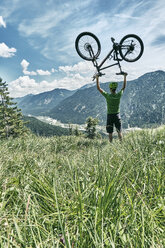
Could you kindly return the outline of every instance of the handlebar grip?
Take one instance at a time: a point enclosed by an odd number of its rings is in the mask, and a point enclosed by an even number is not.
[[[96,75],[101,76],[105,75],[105,73],[98,72]]]
[[[128,73],[121,71],[123,72],[117,73],[115,74],[117,75],[128,75]]]
[[[98,76],[100,77],[106,74],[104,73],[99,72],[95,74],[94,74],[92,82],[93,81],[94,81],[97,75]]]

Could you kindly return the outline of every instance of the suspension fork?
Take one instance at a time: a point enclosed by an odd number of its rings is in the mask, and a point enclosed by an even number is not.
[[[99,67],[95,56],[93,50],[91,46],[89,44],[88,49],[90,55],[93,59],[92,58],[92,62],[94,66],[95,67],[96,67],[98,73],[99,71]]]
[[[96,67],[98,73],[100,71],[96,58],[94,57],[92,61],[92,62],[94,66],[95,67]]]

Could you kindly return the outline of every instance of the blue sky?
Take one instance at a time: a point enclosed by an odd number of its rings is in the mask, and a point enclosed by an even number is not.
[[[8,83],[10,92],[13,97],[23,96],[30,93],[35,94],[57,88],[75,89],[92,82],[92,76],[95,71],[91,62],[85,61],[80,58],[76,52],[75,47],[75,40],[78,34],[84,31],[93,32],[100,40],[102,47],[100,60],[104,57],[111,47],[110,37],[112,36],[119,42],[121,38],[125,35],[133,33],[138,35],[142,38],[145,48],[143,56],[137,62],[133,63],[122,62],[122,69],[128,72],[128,80],[134,79],[148,72],[160,69],[165,71],[165,4],[164,0],[79,0],[30,0],[26,1],[20,0],[0,0],[0,77]],[[122,76],[116,76],[117,66],[105,71],[106,75],[100,79],[103,83],[112,80],[122,81]]]

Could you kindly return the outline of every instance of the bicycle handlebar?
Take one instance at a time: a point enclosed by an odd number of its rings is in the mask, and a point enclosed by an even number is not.
[[[93,75],[93,80],[91,81],[94,81],[97,75],[98,76],[100,77],[106,74],[104,73],[99,72]]]
[[[106,74],[104,73],[99,72],[93,75],[93,80],[91,81],[94,81],[97,75],[98,76],[100,77]],[[116,75],[126,75],[127,77],[128,73],[126,72],[121,71],[120,73],[116,73]]]
[[[121,71],[120,73],[116,73],[116,75],[126,75],[127,77],[128,73]]]

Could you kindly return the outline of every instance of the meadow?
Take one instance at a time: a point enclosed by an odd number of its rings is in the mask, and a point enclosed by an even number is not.
[[[91,140],[81,136],[39,137],[31,134],[25,137],[5,140],[0,140],[0,247],[53,248],[51,247],[84,248],[161,248],[165,247],[165,206],[164,202],[165,190],[164,180],[165,154],[165,126],[159,128],[137,131],[133,131],[125,135],[122,143],[115,139],[112,145],[106,139],[100,138]]]

